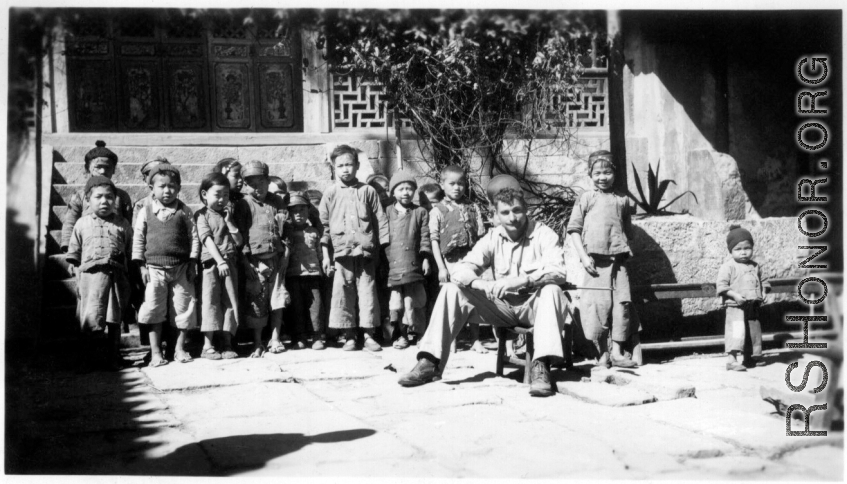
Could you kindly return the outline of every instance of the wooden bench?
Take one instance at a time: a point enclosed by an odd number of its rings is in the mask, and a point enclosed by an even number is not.
[[[532,359],[532,328],[494,328],[498,341],[496,374],[502,377],[505,363],[524,367],[524,383],[529,383],[529,369]],[[717,298],[716,283],[689,283],[687,284],[658,284],[634,287],[632,295],[633,303],[645,303],[666,300],[693,298]],[[724,344],[724,335],[687,337],[677,341],[642,343],[637,333],[632,339],[632,357],[639,365],[643,363],[642,351],[690,348],[717,346]],[[792,278],[768,280],[771,286],[770,294],[789,293],[796,292],[799,280]],[[526,339],[526,352],[523,358],[508,355],[506,351],[506,341],[522,334]],[[763,333],[763,342],[777,342],[784,343],[790,340],[802,339],[804,335],[803,331]],[[566,368],[572,367],[572,328],[566,324],[563,340]],[[840,289],[843,283],[843,274],[816,274],[827,282],[829,286]],[[820,330],[814,331],[810,329],[808,333],[809,339],[819,339],[835,337],[838,330]],[[561,285],[568,299],[568,310],[571,316],[572,324],[579,324],[578,320],[570,310],[573,301],[568,292],[577,288],[569,283]]]

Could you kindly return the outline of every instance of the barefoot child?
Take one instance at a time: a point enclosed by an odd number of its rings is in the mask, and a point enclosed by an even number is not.
[[[337,182],[327,189],[320,206],[320,218],[324,228],[322,243],[324,271],[329,274],[333,265],[329,250],[331,245],[335,258],[335,272],[328,327],[344,330],[346,340],[342,348],[348,351],[357,350],[355,328],[363,328],[365,348],[371,351],[380,351],[381,347],[373,338],[373,332],[380,320],[375,274],[374,258],[378,256],[380,247],[389,244],[388,223],[376,192],[372,187],[357,180],[356,176],[359,166],[356,150],[346,145],[340,145],[334,149],[330,156],[336,175]],[[355,314],[358,307],[358,322]]]
[[[243,239],[235,225],[229,203],[230,182],[224,175],[217,173],[210,173],[202,181],[199,189],[200,197],[205,206],[195,214],[197,232],[202,248],[200,260],[203,268],[202,283],[202,319],[200,328],[204,335],[204,346],[200,357],[213,360],[237,358],[237,354],[233,351],[231,341],[238,328],[237,250]],[[219,353],[215,348],[213,339],[217,332],[222,340]]]
[[[105,147],[107,143],[98,140],[95,147],[85,155],[85,171],[93,176],[103,176],[109,179],[114,175],[118,159],[117,155]],[[84,190],[75,193],[69,202],[66,214],[63,223],[61,241],[61,251],[67,252],[70,238],[77,220],[82,216],[89,213],[89,206]],[[114,206],[115,211],[128,221],[133,219],[132,201],[129,195],[123,190],[116,188],[116,200]]]
[[[287,249],[282,240],[280,230],[280,218],[288,215],[281,198],[269,192],[268,165],[253,159],[244,166],[243,174],[246,194],[235,206],[235,222],[244,239],[242,251],[243,258],[242,262],[246,277],[244,296],[246,308],[245,324],[253,330],[254,347],[250,357],[255,358],[262,357],[266,351],[276,354],[286,351],[281,339],[282,311],[290,299],[284,285],[284,279],[288,256]],[[267,350],[262,343],[262,332],[270,319],[272,332]]]
[[[175,349],[174,360],[185,364],[193,360],[183,347],[187,331],[196,327],[196,302],[194,282],[200,249],[192,212],[184,203],[177,199],[181,185],[181,177],[177,168],[169,164],[161,164],[150,171],[150,186],[154,194],[154,199],[138,217],[134,229],[132,258],[139,266],[143,281],[146,285],[145,300],[139,311],[139,324],[150,325],[151,368],[166,364],[161,347],[162,323],[167,321],[179,331]]]
[[[424,284],[425,278],[431,273],[427,255],[431,253],[431,244],[428,225],[430,220],[426,211],[412,202],[417,185],[416,180],[410,173],[400,170],[392,176],[388,194],[397,202],[388,207],[386,213],[389,223],[391,242],[385,251],[388,261],[388,279],[387,284],[390,289],[389,309],[390,313],[390,326],[396,328],[392,337],[394,348],[405,349],[410,345],[408,336],[423,335],[425,328],[426,293]]]
[[[291,239],[291,253],[286,275],[286,283],[290,294],[293,319],[293,340],[298,348],[306,348],[307,336],[312,338],[311,348],[315,350],[325,350],[323,318],[322,252],[320,246],[320,232],[309,221],[309,202],[302,194],[295,192],[290,195],[289,203]]]
[[[119,351],[121,314],[128,309],[130,286],[127,276],[129,257],[132,247],[132,229],[128,221],[114,211],[118,192],[111,180],[102,176],[93,176],[87,180],[84,192],[90,211],[77,221],[70,238],[66,260],[78,269],[76,273],[79,295],[77,314],[83,332],[108,330],[109,342],[107,361],[110,367],[119,368],[121,360]]]
[[[717,278],[716,291],[726,309],[725,322],[725,350],[728,356],[726,367],[726,371],[746,371],[746,367],[762,366],[762,336],[761,325],[758,318],[758,310],[766,293],[770,291],[770,284],[763,279],[761,267],[752,259],[754,244],[753,238],[748,230],[733,224],[727,237],[727,246],[731,256],[719,269]]]
[[[571,242],[586,271],[584,286],[599,288],[613,288],[613,291],[595,290],[583,290],[580,301],[580,310],[586,338],[593,343],[598,354],[597,368],[619,367],[628,368],[638,365],[624,354],[624,347],[637,327],[633,328],[629,280],[625,263],[632,254],[629,243],[632,237],[631,213],[635,210],[629,199],[614,188],[615,166],[610,152],[603,150],[592,153],[589,157],[589,173],[595,189],[583,193],[574,208],[566,230],[571,236]],[[611,358],[607,342],[610,316],[612,321],[611,335],[612,343]]]
[[[432,245],[433,256],[438,267],[438,278],[441,283],[450,282],[450,271],[471,250],[474,245],[486,232],[481,215],[475,207],[465,196],[467,188],[467,178],[462,168],[456,165],[449,165],[441,171],[441,186],[445,197],[443,201],[433,204],[434,208],[430,212],[429,228]],[[482,353],[488,353],[479,340],[479,324],[469,323],[472,341],[471,350]]]

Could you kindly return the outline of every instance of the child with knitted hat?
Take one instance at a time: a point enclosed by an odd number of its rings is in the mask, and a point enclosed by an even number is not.
[[[424,283],[431,270],[427,255],[431,254],[431,243],[429,231],[429,217],[426,210],[414,204],[412,200],[417,187],[416,179],[408,172],[401,170],[392,175],[388,193],[396,202],[386,208],[386,214],[389,222],[390,242],[385,251],[388,262],[388,277],[387,284],[390,289],[389,309],[390,325],[394,330],[392,337],[394,348],[403,349],[410,345],[408,336],[424,334],[425,328],[426,293]]]
[[[117,154],[106,148],[105,141],[97,140],[95,148],[91,149],[85,156],[85,171],[92,176],[102,176],[110,180],[114,174],[118,160]],[[90,212],[85,190],[75,193],[69,202],[63,223],[61,241],[61,250],[67,252],[70,239],[74,226],[81,216]],[[115,212],[128,220],[132,220],[132,201],[129,195],[123,190],[115,188],[116,195]]]
[[[728,356],[726,371],[745,371],[747,367],[762,366],[762,336],[761,325],[758,319],[758,310],[764,300],[764,294],[770,291],[770,285],[763,277],[761,267],[752,259],[754,244],[752,234],[747,230],[737,225],[732,225],[727,236],[727,246],[731,256],[719,269],[717,278],[716,291],[726,309],[725,322],[725,350]]]
[[[116,214],[114,208],[118,193],[112,181],[102,176],[92,176],[87,181],[84,191],[86,204],[91,208],[74,226],[69,242],[67,261],[79,268],[76,272],[78,292],[77,316],[83,332],[104,331],[108,328],[109,343],[108,363],[111,368],[119,367],[121,359],[119,351],[120,327],[123,312],[127,310],[130,288],[127,273],[129,258],[132,247],[132,229],[128,220]]]

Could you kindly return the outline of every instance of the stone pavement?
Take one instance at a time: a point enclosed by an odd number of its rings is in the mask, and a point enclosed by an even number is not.
[[[519,369],[507,367],[507,379],[494,376],[494,356],[463,351],[452,357],[442,381],[415,388],[400,388],[396,378],[414,365],[414,348],[402,351],[386,348],[381,353],[347,352],[332,348],[325,351],[299,350],[258,359],[202,360],[156,368],[131,368],[116,372],[76,373],[57,365],[29,365],[7,378],[7,473],[170,475],[228,475],[542,478],[843,480],[843,433],[832,433],[826,438],[784,437],[784,422],[758,394],[760,385],[782,388],[790,354],[768,354],[770,365],[744,373],[725,372],[723,359],[715,356],[684,357],[631,370],[612,370],[591,375],[587,364],[555,372],[560,395],[545,399],[530,398]],[[819,377],[812,373],[809,388]]]

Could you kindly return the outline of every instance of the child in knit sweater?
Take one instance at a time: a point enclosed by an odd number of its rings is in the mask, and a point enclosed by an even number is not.
[[[134,228],[133,259],[139,266],[142,278],[146,285],[145,300],[139,312],[139,324],[150,326],[151,367],[166,365],[161,345],[162,323],[167,321],[179,331],[173,360],[183,363],[192,361],[191,356],[183,349],[187,331],[196,327],[196,300],[194,282],[197,272],[197,262],[201,251],[191,209],[177,199],[181,184],[181,175],[174,165],[162,164],[153,169],[150,174],[150,186],[154,193],[154,199],[138,217]]]

